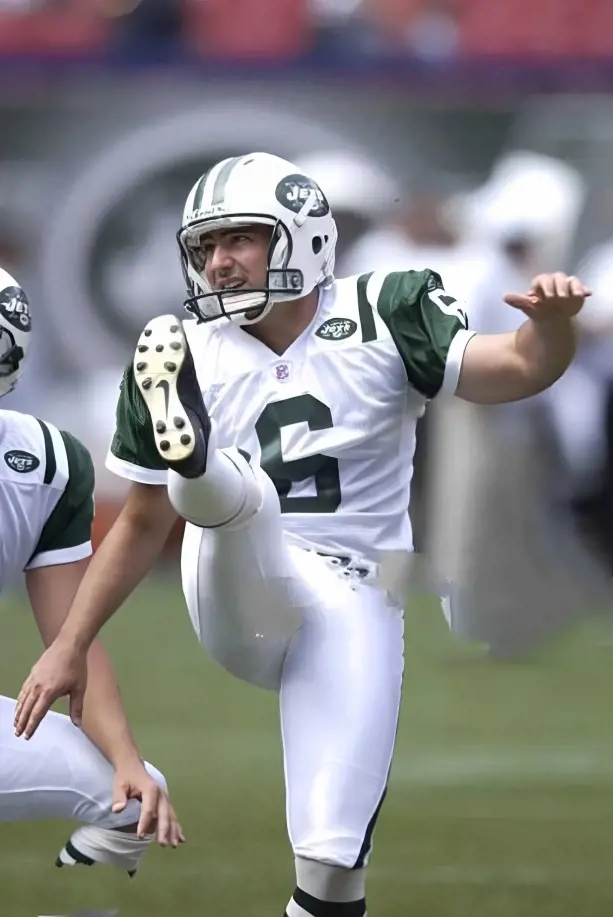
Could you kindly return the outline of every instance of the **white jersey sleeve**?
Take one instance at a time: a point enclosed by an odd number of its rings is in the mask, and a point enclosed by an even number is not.
[[[57,488],[58,498],[43,527],[34,551],[26,569],[72,562],[88,557],[92,554],[91,533],[94,510],[94,491],[95,479],[93,463],[89,452],[83,444],[68,432],[58,430],[50,424],[39,421],[43,434],[45,446],[45,481],[52,490],[61,476],[63,485]]]

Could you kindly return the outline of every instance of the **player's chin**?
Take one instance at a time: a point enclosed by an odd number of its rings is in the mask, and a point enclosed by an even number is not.
[[[256,321],[263,314],[265,307],[259,307],[261,308],[253,309],[249,310],[244,313],[245,317],[248,321]]]

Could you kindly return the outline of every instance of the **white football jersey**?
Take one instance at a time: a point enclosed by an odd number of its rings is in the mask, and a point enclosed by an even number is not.
[[[291,543],[328,553],[377,560],[382,552],[412,549],[412,537],[408,509],[417,423],[428,400],[443,388],[453,392],[457,385],[464,349],[471,336],[462,304],[444,292],[440,277],[432,271],[375,273],[337,281],[321,292],[315,319],[281,357],[239,326],[222,320],[203,324],[190,319],[184,323],[204,397],[215,431],[216,445],[238,447],[265,470],[275,484],[280,500],[285,535]],[[135,481],[164,484],[167,473],[155,447],[148,414],[129,368],[124,376],[117,414],[117,427],[106,463],[110,469]],[[293,308],[290,302],[275,308]]]
[[[81,443],[69,434],[31,416],[12,411],[0,410],[0,590],[24,571],[39,567],[76,561],[91,554],[91,528],[93,513],[94,470],[89,454]]]

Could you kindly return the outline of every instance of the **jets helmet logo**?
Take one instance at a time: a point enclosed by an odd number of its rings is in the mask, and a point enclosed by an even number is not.
[[[15,328],[25,332],[30,330],[31,324],[29,303],[25,293],[19,286],[10,286],[3,289],[0,293],[0,315],[10,324]]]
[[[322,217],[329,213],[329,205],[325,196],[317,184],[311,179],[304,175],[298,174],[293,174],[285,177],[278,185],[275,192],[278,202],[295,213],[299,213],[311,194],[314,193],[315,199],[308,215],[312,217]]]

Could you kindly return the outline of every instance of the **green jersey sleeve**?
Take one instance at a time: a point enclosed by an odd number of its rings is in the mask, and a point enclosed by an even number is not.
[[[387,326],[404,365],[409,383],[425,397],[432,398],[444,387],[455,391],[465,345],[473,333],[467,332],[468,320],[462,302],[445,292],[441,277],[431,270],[388,273],[380,283],[375,305],[379,314]],[[368,287],[371,274],[359,278],[358,283]]]
[[[68,468],[68,478],[62,494],[46,521],[28,567],[33,567],[73,561],[89,555],[91,551],[91,534],[94,511],[94,498],[95,476],[93,463],[89,452],[81,442],[68,432],[59,431],[65,449]],[[48,448],[51,441],[46,438]]]
[[[132,362],[129,363],[124,372],[120,387],[120,392],[116,410],[116,425],[110,448],[110,454],[119,461],[146,471],[166,472],[167,468],[156,449],[151,419],[141,394],[135,382]]]

